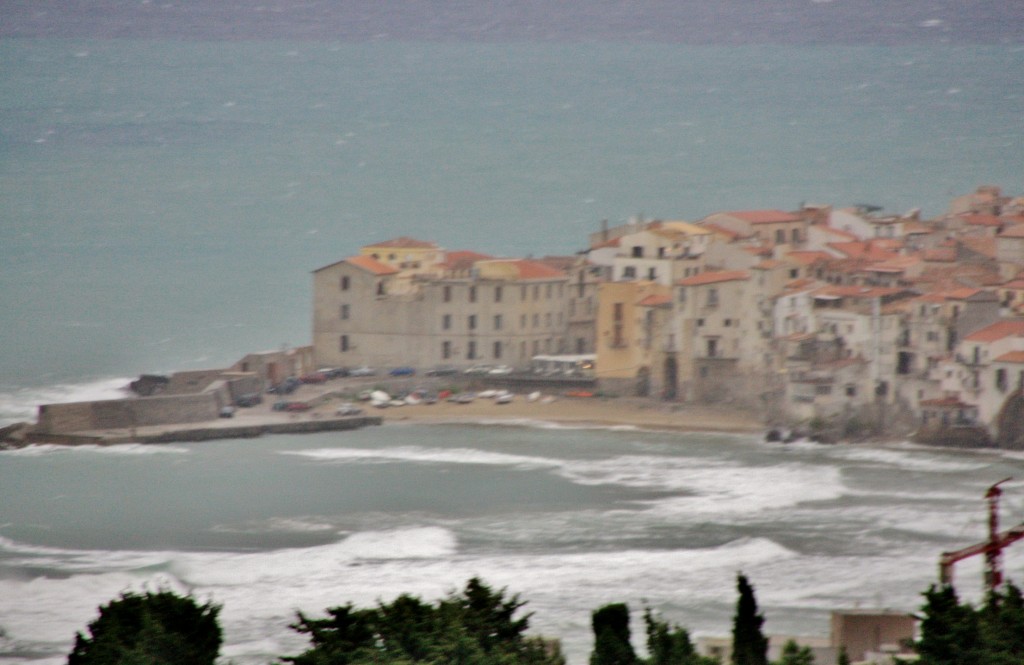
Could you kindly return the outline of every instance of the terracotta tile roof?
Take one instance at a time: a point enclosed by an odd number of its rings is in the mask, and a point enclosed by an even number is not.
[[[947,291],[942,294],[946,299],[955,300],[965,300],[983,291],[981,289],[965,287],[963,288],[955,289]]]
[[[1002,288],[1015,289],[1024,289],[1024,279],[1013,279],[1015,280],[1009,281],[1002,285],[1001,284]]]
[[[805,265],[809,265],[818,261],[827,261],[836,257],[823,251],[798,250],[789,252],[785,255],[786,259]]]
[[[671,297],[667,295],[649,295],[637,303],[639,306],[650,307],[655,307],[670,304],[672,301]]]
[[[1024,364],[1024,351],[1011,351],[994,359],[995,362],[1000,362]]]
[[[975,214],[964,214],[959,217],[968,225],[992,227],[1000,227],[1004,222],[1000,218],[994,215],[974,213]]]
[[[754,269],[769,270],[785,266],[783,262],[777,260],[771,259],[766,259],[761,261],[757,265],[753,266]]]
[[[750,237],[746,234],[742,234],[725,228],[713,223],[705,223],[704,227],[716,234],[728,238],[730,241],[746,237]]]
[[[402,236],[391,240],[375,243],[365,246],[368,247],[409,248],[432,249],[436,249],[437,245],[432,242],[422,241],[406,236]]]
[[[850,241],[855,241],[859,240],[858,236],[850,232],[829,226],[821,226],[819,227],[814,227],[820,229],[828,234],[844,238]]]
[[[1017,224],[1004,229],[999,233],[999,237],[1018,238],[1024,238],[1024,224]]]
[[[609,240],[592,245],[590,249],[597,249],[611,247],[620,247],[620,238],[614,238]]]
[[[724,214],[747,222],[751,224],[763,224],[776,223],[795,222],[804,221],[800,216],[790,213],[777,210],[748,210],[746,211],[733,211],[722,213]]]
[[[903,231],[904,235],[914,235],[927,234],[932,232],[932,228],[920,222],[910,221],[903,223]]]
[[[362,269],[377,275],[395,274],[401,271],[371,257],[363,255],[346,258],[345,261]]]
[[[956,258],[956,253],[954,248],[948,248],[943,247],[926,250],[920,254],[925,261],[932,262],[955,262]]]
[[[706,272],[679,280],[677,284],[681,286],[698,286],[708,284],[740,280],[748,280],[750,275],[747,271],[715,271],[713,272]]]
[[[956,408],[967,407],[968,405],[962,402],[956,397],[946,397],[934,399],[924,400],[920,401],[920,406],[946,408]]]
[[[499,259],[498,262],[504,262],[514,266],[517,270],[518,274],[518,279],[528,280],[535,279],[549,279],[562,278],[566,277],[566,273],[560,270],[551,267],[537,261],[522,259],[511,259],[505,260]]]
[[[828,297],[828,296],[849,298],[871,298],[882,297],[902,293],[906,289],[883,287],[866,287],[853,285],[845,286],[834,286],[825,287],[818,291],[817,295]]]
[[[1024,320],[1004,320],[993,324],[967,335],[964,339],[965,341],[982,342],[990,342],[1013,336],[1020,336],[1024,335]]]
[[[440,265],[450,270],[469,270],[476,261],[493,259],[492,256],[468,250],[458,250],[446,252],[444,261]]]
[[[993,237],[985,237],[983,238],[962,238],[960,242],[969,249],[979,254],[992,258],[996,258],[996,239]]]

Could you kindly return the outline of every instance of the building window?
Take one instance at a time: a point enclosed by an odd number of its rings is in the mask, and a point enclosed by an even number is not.
[[[502,302],[502,286],[496,286],[494,292],[494,302]]]
[[[647,279],[651,281],[655,281],[656,279],[656,269],[652,266],[650,269],[649,267]]]
[[[451,302],[451,286],[443,286],[443,302]]]
[[[348,335],[341,335],[340,337],[339,348],[341,352],[346,352],[350,349],[349,339]]]
[[[1007,372],[1004,368],[996,369],[995,378],[995,385],[997,389],[1001,392],[1006,392],[1008,385],[1007,376]]]
[[[550,312],[549,312],[545,314],[545,326],[549,328],[551,327],[552,323],[552,316]]]
[[[731,327],[732,323],[732,319],[727,318],[723,320],[723,325],[726,327]]]
[[[469,341],[467,349],[467,358],[471,360],[476,359],[476,341]]]
[[[476,315],[469,315],[467,321],[467,326],[469,330],[476,330]]]
[[[379,282],[378,282],[377,286],[376,291],[377,296],[384,296],[385,294],[385,285],[383,281]]]
[[[634,279],[636,276],[636,268],[633,266],[626,266],[623,270],[623,279]]]
[[[340,280],[340,289],[343,291],[347,291],[350,287],[350,280],[349,276],[342,276]]]
[[[494,326],[494,330],[501,330],[503,321],[502,320],[502,315],[498,314],[499,315],[494,315],[493,320]]]
[[[614,303],[613,308],[613,332],[612,347],[620,347],[624,346],[624,303]]]
[[[527,288],[525,285],[521,286],[520,295],[520,301],[524,303],[527,299]]]
[[[539,314],[533,314],[532,317],[532,327],[535,328],[539,327]]]
[[[785,230],[781,229],[777,229],[775,233],[775,237],[776,243],[780,244],[785,243]]]
[[[631,256],[635,258],[643,258],[643,246],[632,246]]]
[[[678,302],[682,304],[686,302],[686,288],[681,288],[678,290],[678,294],[677,298]]]
[[[442,329],[447,330],[451,329],[452,318],[450,314],[444,314],[442,317]]]
[[[442,358],[446,360],[452,358],[452,347],[450,341],[442,341]]]
[[[852,397],[856,396],[857,391],[855,385],[847,385],[845,389],[845,393],[847,397]],[[920,394],[919,397],[920,400]]]
[[[797,279],[799,276],[799,269],[791,269],[789,272],[789,277],[792,279]]]
[[[525,329],[527,326],[527,315],[523,313],[520,317],[520,329]]]
[[[707,351],[707,357],[716,357],[718,351],[717,344],[717,339],[706,339]]]
[[[493,359],[500,359],[502,356],[502,343],[499,341],[495,341],[493,344]]]
[[[476,302],[476,298],[477,292],[476,286],[470,286],[468,292],[468,296],[469,302],[474,303]]]
[[[548,284],[545,289],[546,293],[545,295],[546,299],[550,300],[552,298],[553,290],[553,286],[552,284]]]
[[[716,288],[709,288],[707,295],[707,307],[718,307],[718,294]]]
[[[539,285],[535,285],[533,288],[532,298],[535,301],[539,300],[540,296],[540,289]]]
[[[348,304],[341,304],[339,314],[341,320],[345,320],[349,319],[350,309]]]
[[[796,243],[800,242],[800,230],[795,228],[793,228],[791,233],[792,243]]]
[[[704,325],[704,320],[703,318],[699,318],[698,320],[697,318],[696,325],[698,327],[703,327]]]

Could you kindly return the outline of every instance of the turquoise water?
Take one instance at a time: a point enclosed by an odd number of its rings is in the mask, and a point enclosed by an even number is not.
[[[0,636],[0,663],[19,651],[34,652],[33,665],[56,665],[98,606],[127,588],[164,586],[224,603],[225,655],[239,665],[255,665],[302,649],[303,639],[287,630],[296,609],[311,613],[351,601],[362,606],[406,592],[437,599],[475,574],[528,600],[534,632],[561,637],[573,665],[585,664],[591,646],[590,611],[610,602],[629,602],[637,619],[645,602],[700,635],[727,635],[735,605],[735,574],[741,570],[754,581],[769,633],[827,635],[831,609],[881,606],[913,612],[935,576],[939,554],[985,538],[985,490],[995,480],[1024,474],[1024,457],[1017,453],[963,452],[907,446],[766,445],[756,437],[568,428],[523,423],[513,426],[430,426],[388,425],[351,432],[160,446],[77,447],[43,446],[0,453]],[[963,598],[978,599],[981,587],[980,560],[958,563],[955,578]],[[1024,495],[1018,482],[1004,486],[1003,524],[1016,524],[1024,514]],[[1010,547],[1004,563],[1009,577],[1019,580],[1024,571],[1024,552]]]
[[[7,39],[0,41],[0,225],[0,306],[4,319],[0,380],[7,390],[230,363],[248,351],[308,343],[310,336],[310,271],[356,251],[361,245],[403,234],[506,256],[579,251],[603,218],[618,222],[633,214],[693,220],[717,210],[869,202],[899,213],[914,207],[941,213],[950,198],[987,182],[1020,192],[1020,145],[1024,145],[1024,46],[698,46],[626,43],[530,44],[251,42]]]

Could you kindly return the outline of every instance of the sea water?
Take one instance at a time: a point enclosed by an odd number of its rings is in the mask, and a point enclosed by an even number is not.
[[[538,422],[471,426],[389,424],[351,432],[187,444],[92,447],[35,446],[0,454],[0,662],[60,663],[77,631],[96,616],[96,608],[126,590],[169,588],[223,605],[224,655],[241,665],[262,663],[303,650],[307,642],[287,627],[299,610],[312,616],[348,601],[364,607],[408,592],[435,601],[475,576],[528,600],[532,632],[561,638],[571,663],[585,663],[592,644],[589,613],[606,603],[627,602],[636,620],[645,605],[700,635],[729,635],[736,600],[735,575],[741,571],[753,581],[769,633],[827,636],[830,610],[879,607],[914,612],[922,603],[921,593],[936,581],[938,554],[982,540],[986,536],[985,489],[996,480],[1024,474],[1024,456],[1017,453],[949,451],[901,444],[854,446],[767,444],[753,436],[555,427]],[[964,598],[981,598],[981,561],[959,563],[955,579]],[[1002,507],[1005,523],[1024,514],[1024,492],[1009,484]],[[1005,564],[1011,579],[1024,577],[1024,551],[1008,549]]]
[[[941,213],[951,198],[990,182],[1015,195],[1022,192],[1020,146],[1024,144],[1024,45],[831,46],[762,44],[707,46],[640,42],[502,43],[295,40],[203,41],[11,38],[0,40],[0,226],[1,392],[157,372],[225,366],[249,352],[310,343],[311,271],[357,252],[360,246],[404,235],[501,256],[569,254],[585,248],[588,233],[632,217],[694,220],[716,211],[750,208],[794,209],[802,203],[882,205],[888,213]]]

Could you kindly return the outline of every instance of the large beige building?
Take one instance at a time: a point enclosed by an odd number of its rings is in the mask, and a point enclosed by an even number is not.
[[[493,258],[470,252],[445,252],[430,243],[403,238],[370,246],[360,254],[314,270],[313,344],[316,361],[319,366],[350,366],[367,365],[380,368],[407,366],[423,369],[438,365],[468,366],[476,364],[500,364],[526,368],[534,355],[575,351],[568,337],[570,319],[567,306],[570,296],[566,272],[534,260]]]

